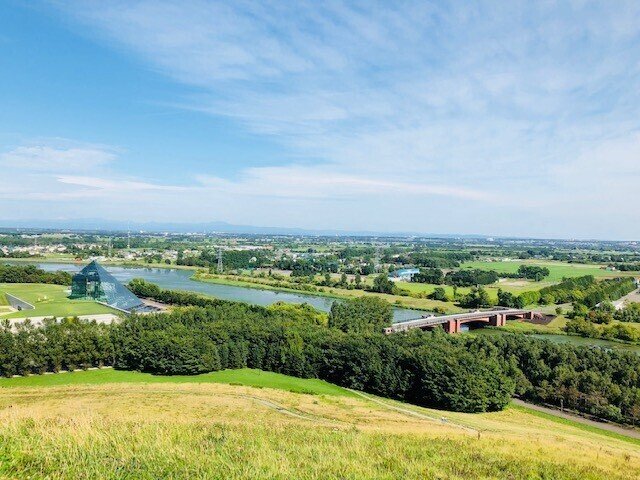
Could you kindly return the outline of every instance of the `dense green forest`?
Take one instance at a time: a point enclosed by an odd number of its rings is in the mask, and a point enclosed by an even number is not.
[[[71,274],[63,271],[47,272],[32,265],[0,265],[0,283],[41,283],[65,285],[71,285]]]
[[[10,375],[88,367],[102,364],[124,369],[163,374],[195,374],[226,368],[250,367],[302,377],[320,378],[340,385],[422,405],[469,412],[503,409],[514,393],[530,400],[555,404],[619,422],[635,423],[640,415],[640,357],[634,354],[552,343],[519,335],[507,335],[478,337],[446,335],[440,331],[385,335],[376,330],[390,320],[386,308],[378,299],[346,301],[332,311],[327,325],[326,316],[307,306],[280,305],[261,307],[203,297],[195,294],[166,291],[138,279],[130,284],[135,293],[177,305],[193,305],[166,313],[127,317],[120,323],[111,326],[68,320],[60,324],[48,322],[41,329],[23,325],[14,333],[6,323],[0,330],[0,375]]]
[[[499,277],[495,271],[476,269],[468,270],[465,269],[461,270],[448,272],[445,277],[445,284],[454,285],[458,287],[462,287],[493,284],[498,281]]]
[[[259,250],[224,250],[222,253],[222,261],[224,270],[230,270],[261,267],[264,263],[266,258],[264,252]],[[218,263],[218,251],[214,250],[205,249],[198,255],[185,255],[180,251],[175,264],[180,265],[206,267],[216,267]]]
[[[543,288],[539,291],[540,299],[540,303],[547,304],[560,304],[564,303],[577,302],[590,307],[594,307],[600,302],[617,299],[631,292],[636,288],[634,279],[630,277],[622,278],[607,279],[600,281],[596,281],[592,275],[582,276],[583,277],[566,278],[558,284]]]

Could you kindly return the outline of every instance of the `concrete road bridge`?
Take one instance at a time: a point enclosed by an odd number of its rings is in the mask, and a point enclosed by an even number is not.
[[[488,325],[499,327],[506,325],[506,320],[517,319],[533,319],[539,317],[543,317],[543,314],[532,310],[520,309],[498,309],[500,310],[478,311],[463,313],[438,316],[432,315],[396,323],[389,327],[385,328],[385,334],[395,333],[417,328],[424,330],[431,329],[442,326],[447,333],[458,333],[462,331],[461,326],[465,324],[475,327],[480,327]]]

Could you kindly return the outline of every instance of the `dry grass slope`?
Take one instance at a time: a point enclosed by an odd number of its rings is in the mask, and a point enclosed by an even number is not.
[[[448,414],[449,423],[409,415],[359,397],[299,394],[279,390],[215,384],[131,383],[10,388],[0,390],[0,478],[113,479],[201,478],[216,479],[292,478],[301,479],[338,478],[467,479],[471,478],[626,479],[640,478],[640,448],[636,445],[546,420],[515,409],[485,415]],[[440,418],[443,412],[409,407],[428,416]],[[456,426],[453,422],[482,431],[481,435]]]

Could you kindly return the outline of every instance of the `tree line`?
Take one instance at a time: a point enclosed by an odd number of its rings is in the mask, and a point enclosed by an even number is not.
[[[465,342],[469,351],[479,354],[496,350],[508,375],[516,383],[515,392],[524,399],[561,406],[615,422],[635,424],[640,420],[640,356],[632,352],[613,351],[600,348],[557,343],[528,337],[524,335],[507,333],[500,335],[484,336],[479,340],[464,336],[460,339]]]
[[[610,301],[604,301],[590,309],[585,305],[577,302],[573,304],[573,308],[567,315],[570,320],[564,328],[568,333],[591,338],[600,338],[608,340],[621,340],[627,342],[636,343],[640,342],[640,329],[628,324],[640,322],[640,303],[630,303],[617,310]],[[614,323],[616,319],[619,323]]]
[[[33,265],[0,265],[0,283],[40,283],[64,285],[71,285],[72,274],[63,271],[47,272]]]
[[[115,358],[115,347],[112,340],[112,326],[69,318],[58,322],[53,319],[45,319],[42,326],[36,327],[27,320],[12,327],[7,319],[0,323],[0,376],[35,374],[65,370],[71,370],[113,365]]]
[[[544,305],[570,303],[582,305],[587,308],[592,308],[602,302],[616,300],[636,289],[635,280],[630,277],[615,278],[598,281],[591,275],[580,277],[564,278],[560,283],[543,288],[538,291],[526,291],[517,296],[507,292],[498,293],[498,304],[503,306],[520,308],[525,305],[538,304]]]
[[[501,276],[505,278],[522,278],[536,281],[540,281],[546,277],[551,273],[547,267],[542,267],[535,265],[520,265],[518,269],[515,273],[502,273]]]
[[[0,375],[34,373],[68,367],[81,368],[102,363],[116,368],[162,374],[196,374],[226,368],[250,367],[308,378],[319,378],[344,386],[421,405],[467,412],[499,410],[505,406],[514,393],[533,401],[555,404],[619,422],[635,423],[640,415],[640,356],[630,353],[558,344],[511,334],[481,337],[446,335],[439,329],[433,332],[410,331],[404,334],[384,335],[378,330],[389,322],[388,306],[370,298],[345,301],[346,306],[333,308],[327,324],[324,315],[307,306],[282,306],[262,307],[204,297],[191,293],[166,291],[144,281],[135,281],[131,287],[136,293],[185,307],[166,313],[127,316],[121,323],[108,326],[70,320],[59,324],[48,322],[41,330],[25,325],[13,333],[6,322],[0,331]]]
[[[232,270],[261,267],[267,262],[267,258],[264,252],[260,250],[224,250],[222,253],[223,266],[225,270]],[[179,265],[206,267],[216,268],[218,261],[218,250],[207,249],[202,251],[197,255],[185,255],[181,250],[179,253],[175,264]]]
[[[464,287],[490,284],[494,283],[499,279],[499,275],[495,271],[478,269],[462,269],[445,273],[439,268],[421,268],[419,273],[412,277],[413,282],[434,284],[439,285],[443,284],[452,285],[458,287]]]
[[[558,304],[575,302],[580,303],[589,307],[594,307],[600,302],[617,299],[633,291],[636,287],[634,279],[630,277],[607,279],[598,282],[591,274],[583,277],[565,278],[558,284],[543,288],[539,292],[539,302],[545,304]]]
[[[169,375],[204,373],[221,369],[250,367],[306,378],[319,378],[347,387],[423,405],[459,411],[473,412],[499,410],[509,402],[516,384],[504,373],[497,356],[478,356],[470,354],[463,344],[441,332],[422,334],[384,336],[365,320],[357,326],[339,322],[354,313],[362,318],[381,307],[359,299],[345,311],[333,310],[331,317],[336,326],[322,325],[306,306],[288,306],[284,308],[267,308],[226,301],[205,302],[206,306],[176,308],[170,313],[126,316],[120,323],[107,326],[73,320],[58,324],[48,321],[42,329],[24,325],[13,333],[7,323],[0,329],[0,375],[39,373],[48,370],[82,368],[102,364],[122,369]],[[158,298],[185,301],[189,297],[179,292],[174,295],[161,293]],[[388,321],[388,316],[383,314],[373,323]]]

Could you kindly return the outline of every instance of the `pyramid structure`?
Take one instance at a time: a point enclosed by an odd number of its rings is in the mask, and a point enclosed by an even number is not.
[[[94,260],[86,266],[78,273],[73,276],[72,281],[72,288],[70,298],[77,298],[92,299],[120,310],[130,312],[137,309],[143,309],[145,304],[137,297]]]

